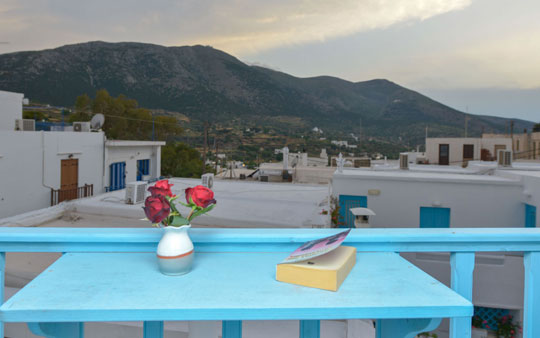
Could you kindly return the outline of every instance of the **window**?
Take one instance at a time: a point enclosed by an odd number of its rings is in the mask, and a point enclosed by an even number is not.
[[[463,147],[463,158],[469,160],[475,159],[474,158],[474,145],[470,144],[464,144]]]
[[[420,207],[420,228],[450,228],[450,208],[432,207]]]
[[[149,168],[150,160],[148,159],[144,159],[142,160],[138,160],[137,163],[137,181],[141,181],[143,179],[143,175],[149,175]]]
[[[109,191],[113,191],[123,189],[125,188],[125,175],[126,177],[125,171],[126,163],[124,162],[115,162],[117,163],[112,163],[110,166],[110,180]]]
[[[516,151],[520,151],[520,141],[518,140],[516,140]]]

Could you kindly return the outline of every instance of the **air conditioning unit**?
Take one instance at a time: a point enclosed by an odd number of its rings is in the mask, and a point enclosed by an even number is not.
[[[400,169],[404,170],[408,170],[409,168],[408,158],[408,154],[406,153],[400,153],[399,160],[400,165]]]
[[[507,167],[511,167],[512,165],[512,151],[510,150],[499,150],[498,155],[498,162],[499,166]]]
[[[136,182],[131,182],[127,184],[126,188],[125,203],[128,204],[136,204],[141,203],[144,201],[147,188],[147,182],[138,181]]]
[[[206,187],[211,189],[213,186],[214,178],[214,174],[212,173],[208,173],[203,175],[202,176],[202,185]]]
[[[74,122],[73,125],[73,131],[76,132],[90,132],[90,122]]]
[[[35,131],[35,120],[31,119],[18,119],[16,120],[15,121],[15,130],[20,131]]]

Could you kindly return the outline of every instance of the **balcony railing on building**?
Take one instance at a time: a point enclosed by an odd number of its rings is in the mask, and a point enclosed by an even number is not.
[[[84,186],[71,189],[60,189],[56,190],[51,188],[51,206],[53,206],[64,201],[72,200],[87,197],[93,196],[93,184],[85,184]]]
[[[450,229],[354,229],[347,238],[344,244],[356,247],[358,252],[374,252],[423,253],[450,252],[451,288],[466,299],[472,301],[473,278],[475,266],[475,254],[485,252],[498,252],[522,254],[524,267],[523,338],[540,338],[540,255],[540,228],[452,228]],[[0,271],[5,271],[5,252],[12,252],[124,252],[129,253],[154,252],[161,235],[160,229],[112,228],[19,228],[8,227],[0,229]],[[230,252],[292,252],[302,243],[333,233],[334,229],[225,229],[197,228],[192,230],[191,235],[197,252],[203,253]],[[450,338],[471,338],[471,318],[462,317],[450,319]],[[162,336],[162,322],[149,322],[144,325],[155,325],[158,336]],[[0,296],[3,296],[3,278],[0,278]],[[318,331],[308,337],[319,337]],[[0,334],[3,330],[3,322],[0,322]]]

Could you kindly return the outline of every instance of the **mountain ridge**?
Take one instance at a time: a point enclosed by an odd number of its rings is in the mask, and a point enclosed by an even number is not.
[[[113,42],[93,41],[38,51],[17,52],[0,55],[0,89],[22,92],[31,99],[57,105],[72,106],[77,96],[86,93],[92,96],[98,89],[105,88],[114,96],[122,94],[135,99],[144,107],[179,112],[194,119],[216,121],[222,123],[239,120],[246,124],[276,123],[282,129],[287,125],[277,121],[281,115],[303,120],[302,128],[315,126],[339,134],[355,133],[367,137],[383,138],[399,143],[406,139],[415,144],[420,143],[428,126],[431,136],[462,136],[466,114],[385,79],[353,82],[327,75],[303,78],[256,65],[248,65],[231,55],[208,46],[175,46],[171,47],[133,42]],[[469,135],[478,135],[482,132],[504,132],[508,119],[468,114],[469,120]],[[532,127],[532,122],[514,119],[517,130]]]

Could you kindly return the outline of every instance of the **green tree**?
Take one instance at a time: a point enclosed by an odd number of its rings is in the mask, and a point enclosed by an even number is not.
[[[136,100],[128,98],[122,94],[117,97],[113,97],[104,89],[100,89],[93,100],[89,98],[86,94],[80,95],[75,102],[75,107],[76,113],[71,115],[68,121],[89,121],[91,116],[87,110],[91,110],[93,114],[102,113],[105,117],[105,122],[102,128],[109,139],[140,140],[150,140],[154,137],[155,140],[166,140],[181,134],[182,130],[176,118],[171,116],[153,116],[151,111],[145,108],[139,107]]]
[[[540,132],[540,123],[536,123],[533,127],[533,132]]]
[[[37,121],[40,121],[46,119],[46,117],[44,113],[40,111],[24,111],[23,114],[23,119],[33,119]]]
[[[85,93],[86,94],[81,95],[76,98],[75,107],[75,111],[78,112],[88,112],[90,109],[92,101],[89,96]]]
[[[203,165],[200,154],[197,150],[192,148],[181,142],[177,142],[162,147],[161,158],[161,170],[164,175],[179,177],[199,178],[202,174],[202,167]]]
[[[91,117],[89,113],[81,111],[69,115],[68,119],[67,117],[67,122],[71,123],[76,122],[83,122],[90,121],[91,119]]]

